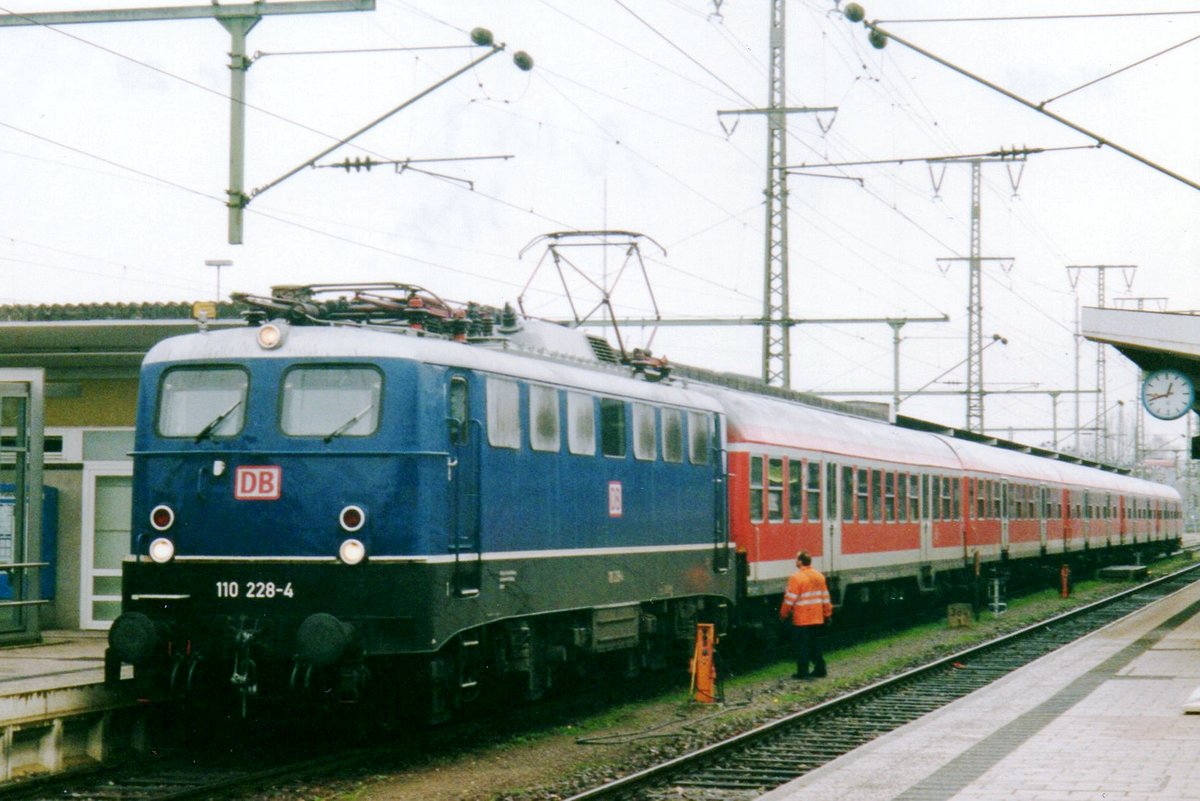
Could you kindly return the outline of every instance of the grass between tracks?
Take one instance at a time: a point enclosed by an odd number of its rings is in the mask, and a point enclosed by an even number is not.
[[[689,704],[685,676],[673,689],[654,698],[637,699],[596,712],[587,704],[551,723],[518,728],[500,741],[490,737],[475,750],[435,759],[422,768],[400,774],[367,776],[321,793],[303,796],[338,801],[394,801],[419,798],[423,801],[543,801],[572,795],[572,788],[601,783],[616,772],[627,773],[887,677],[1130,588],[1129,582],[1086,580],[1076,582],[1071,597],[1063,599],[1053,589],[1010,601],[1004,614],[985,612],[967,628],[949,628],[945,621],[917,626],[861,644],[827,651],[830,678],[812,682],[794,682],[786,642],[774,644],[778,659],[768,665],[724,678],[725,704]],[[1194,563],[1187,555],[1151,565],[1151,575],[1161,576]]]
[[[794,667],[787,657],[787,646],[782,642],[777,645],[783,660],[743,674],[724,677],[725,711],[736,722],[739,706],[752,706],[754,698],[768,691],[772,697],[770,703],[782,707],[803,707],[854,688],[861,687],[1016,630],[1129,589],[1133,585],[1126,581],[1090,579],[1076,582],[1069,597],[1063,599],[1058,591],[1050,589],[1011,600],[1006,610],[998,615],[986,610],[967,627],[951,628],[943,621],[915,626],[868,642],[826,652],[830,674],[827,680],[801,683],[789,680]],[[570,731],[585,740],[588,732],[606,731],[638,721],[640,707],[660,707],[666,699],[662,698],[632,703],[553,732],[548,730],[533,736]],[[1193,564],[1194,556],[1185,554],[1155,563],[1150,569],[1151,577],[1165,575]],[[714,711],[714,706],[690,703],[686,696],[679,701],[678,715],[689,723]]]

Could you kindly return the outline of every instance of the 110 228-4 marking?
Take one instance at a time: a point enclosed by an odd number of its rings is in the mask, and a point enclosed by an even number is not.
[[[244,598],[248,600],[261,600],[279,598],[293,598],[295,593],[292,583],[280,584],[269,581],[257,581],[252,580],[243,582],[233,581],[215,581],[216,597],[220,599],[229,599]]]

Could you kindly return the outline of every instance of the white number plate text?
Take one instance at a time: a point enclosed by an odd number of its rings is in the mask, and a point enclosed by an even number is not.
[[[295,594],[292,583],[280,584],[269,581],[240,581],[216,581],[215,586],[217,599],[228,599],[243,598],[251,600],[282,598],[293,598]]]

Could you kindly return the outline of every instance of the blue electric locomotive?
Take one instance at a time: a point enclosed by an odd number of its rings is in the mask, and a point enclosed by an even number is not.
[[[537,697],[553,682],[556,669],[606,653],[626,671],[661,661],[700,619],[719,619],[736,592],[725,514],[722,416],[711,397],[658,378],[659,365],[629,373],[599,341],[577,331],[476,307],[456,313],[427,293],[406,285],[300,288],[283,298],[261,299],[246,328],[173,337],[150,350],[142,368],[134,459],[133,544],[123,570],[123,613],[110,629],[109,675],[125,661],[156,686],[191,692],[231,685],[244,699],[298,693],[342,701],[393,693],[396,707],[439,719],[469,698],[483,682],[516,684],[526,697]],[[320,304],[317,290],[354,291],[353,299]]]

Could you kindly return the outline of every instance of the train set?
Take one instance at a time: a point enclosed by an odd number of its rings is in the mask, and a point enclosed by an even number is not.
[[[720,630],[750,630],[772,618],[798,550],[806,549],[829,578],[836,606],[868,610],[918,597],[953,597],[979,569],[1037,572],[1074,560],[1126,559],[1176,547],[1183,525],[1177,492],[1097,464],[836,404],[741,378],[670,365],[643,352],[615,352],[602,338],[500,308],[451,305],[415,285],[387,284],[278,288],[271,297],[241,297],[249,309],[246,327],[178,336],[153,347],[142,365],[135,437],[132,554],[123,564],[123,612],[111,628],[106,663],[111,678],[128,662],[141,680],[162,691],[238,697],[363,701],[396,714],[442,720],[495,687],[534,700],[570,672],[597,661],[630,673],[686,655],[697,622],[716,622]]]

